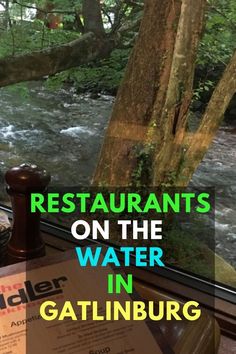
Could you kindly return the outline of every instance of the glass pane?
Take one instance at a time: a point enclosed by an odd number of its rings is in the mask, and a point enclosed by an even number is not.
[[[105,136],[118,88],[122,82],[126,65],[138,34],[139,22],[143,14],[143,1],[138,1],[122,10],[122,18],[117,19],[113,8],[105,1],[109,9],[108,13],[104,11],[103,18],[104,29],[108,35],[120,29],[123,42],[116,46],[109,56],[86,61],[80,67],[74,64],[70,68],[54,75],[50,72],[40,75],[40,80],[14,85],[2,83],[1,94],[0,133],[0,152],[1,180],[0,199],[4,204],[9,205],[9,198],[6,192],[3,177],[7,169],[27,162],[44,167],[52,175],[51,188],[55,190],[67,191],[82,187],[88,189],[98,161],[100,150]],[[165,246],[167,262],[172,265],[208,278],[215,278],[219,281],[235,287],[236,248],[235,244],[236,232],[236,166],[235,123],[236,99],[234,95],[226,112],[225,117],[211,146],[193,176],[189,186],[190,190],[203,191],[214,190],[215,215],[190,222],[188,218],[183,221],[175,220],[173,227],[165,230],[167,237]],[[235,2],[216,2],[217,6],[208,9],[206,13],[207,19],[203,37],[200,41],[193,87],[193,97],[188,101],[189,115],[185,117],[189,122],[183,129],[191,138],[199,127],[199,123],[213,91],[233,53],[234,46],[235,28],[231,24],[235,22]],[[8,56],[24,55],[31,52],[70,43],[83,35],[83,23],[68,14],[62,19],[59,15],[45,19],[41,17],[34,8],[10,4],[9,8],[0,5],[1,34],[0,43],[0,57],[8,61]],[[119,138],[122,144],[129,144],[127,134],[132,135],[137,144],[132,142],[135,151],[128,151],[127,160],[131,161],[131,155],[135,153],[137,165],[131,175],[139,178],[142,173],[139,169],[142,164],[153,174],[154,164],[142,149],[149,139],[149,135],[145,135],[145,143],[138,141],[140,122],[131,117],[133,130],[125,123],[119,137],[116,136],[117,130],[113,127],[114,138],[108,148],[112,148],[114,140]],[[161,66],[159,61],[151,72],[149,86],[152,107],[147,110],[147,116],[158,111],[161,117],[158,104],[154,106],[156,92],[164,77],[160,76],[158,82],[154,82]],[[126,106],[135,102],[137,116],[142,103],[146,88],[145,84],[138,105],[135,99],[139,92],[132,94],[133,82],[130,78],[127,82],[127,90],[124,101]],[[176,89],[180,95],[179,100],[168,107],[173,114],[173,136],[178,128],[178,116],[181,112],[182,81]],[[54,215],[48,213],[45,218],[56,223],[70,227],[77,215]],[[165,179],[165,187],[174,186],[174,180],[179,171],[177,166]],[[160,131],[165,130],[163,115],[161,122],[145,122],[144,129],[159,127]],[[60,12],[70,11],[70,2],[58,2]],[[207,266],[213,262],[216,274],[209,274]],[[105,168],[109,168],[118,155],[114,154]],[[137,73],[135,81],[145,73],[146,69]],[[109,241],[118,244],[119,240],[115,237]],[[125,29],[132,21],[133,25],[131,29]],[[153,44],[150,56],[156,48]],[[141,49],[136,56],[144,53]],[[23,79],[12,80],[17,83]],[[144,79],[140,84],[140,91],[143,84]],[[149,60],[145,62],[148,68]],[[46,68],[48,62],[43,62]],[[168,166],[168,160],[163,166]]]

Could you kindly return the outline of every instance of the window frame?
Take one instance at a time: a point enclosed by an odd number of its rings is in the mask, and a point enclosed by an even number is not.
[[[202,307],[213,313],[219,324],[223,334],[236,340],[236,289],[227,285],[214,281],[205,278],[170,265],[164,267],[152,268],[151,267],[139,268],[135,266],[135,255],[131,262],[131,266],[124,269],[132,273],[136,281],[142,283],[151,288],[157,288],[166,294],[170,294],[181,301],[188,299],[193,299],[201,304]],[[79,244],[81,246],[101,244],[105,246],[112,246],[116,249],[119,259],[122,264],[122,254],[117,246],[108,241],[102,240],[94,240],[90,238],[83,241],[79,241],[75,239],[71,239],[71,233],[69,229],[64,226],[50,222],[45,220],[41,220],[40,227],[42,233],[71,244],[72,248]],[[0,203],[0,210],[6,212],[9,218],[12,219],[12,209],[9,207]],[[45,240],[46,245],[51,243]]]

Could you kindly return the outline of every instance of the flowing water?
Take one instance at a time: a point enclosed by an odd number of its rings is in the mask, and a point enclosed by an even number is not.
[[[4,170],[9,167],[24,162],[32,162],[44,167],[52,174],[52,182],[55,184],[61,184],[65,186],[71,186],[79,184],[85,185],[88,184],[95,166],[100,147],[111,109],[113,100],[110,96],[102,96],[96,100],[92,99],[85,95],[81,96],[76,95],[73,90],[61,90],[55,93],[47,90],[42,86],[38,84],[30,84],[29,98],[23,98],[20,93],[10,91],[7,89],[1,89],[0,134],[0,162]]]
[[[48,91],[39,83],[30,83],[29,97],[23,99],[19,92],[1,88],[0,135],[0,164],[2,172],[12,166],[25,162],[36,163],[46,168],[52,174],[52,183],[67,186],[72,186],[80,184],[85,185],[89,184],[96,162],[113,103],[113,97],[101,95],[97,99],[93,99],[87,95],[77,95],[72,89],[53,92]],[[216,251],[236,267],[236,136],[229,127],[222,127],[219,131],[212,146],[195,174],[192,183],[196,186],[214,186],[216,190]]]

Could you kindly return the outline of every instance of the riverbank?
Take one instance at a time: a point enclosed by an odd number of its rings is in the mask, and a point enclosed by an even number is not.
[[[49,90],[40,82],[32,82],[29,86],[29,94],[24,98],[16,91],[12,91],[6,88],[1,90],[0,137],[1,141],[0,158],[0,166],[2,174],[10,167],[25,162],[36,163],[46,168],[52,174],[52,186],[85,186],[89,185],[96,163],[115,97],[99,94],[95,99],[89,94],[78,95],[74,88],[53,91]],[[216,252],[236,268],[236,213],[235,209],[236,201],[236,160],[235,135],[232,127],[224,124],[218,133],[210,149],[193,177],[192,185],[196,187],[214,187],[216,192],[216,214],[212,224],[215,228]]]

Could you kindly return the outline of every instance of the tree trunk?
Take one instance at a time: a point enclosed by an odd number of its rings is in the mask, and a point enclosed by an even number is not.
[[[36,80],[45,76],[54,74],[61,71],[87,63],[98,58],[106,57],[114,47],[114,41],[99,37],[92,33],[87,33],[78,39],[70,43],[42,51],[38,51],[27,54],[14,57],[5,58],[0,60],[0,87],[24,81]]]
[[[98,0],[83,0],[83,5],[82,10],[84,22],[84,29],[85,33],[88,32],[92,32],[96,34],[97,35],[104,35],[105,33],[101,14],[100,1]]]
[[[163,101],[169,80],[176,36],[176,27],[178,23],[180,14],[181,1],[163,0],[150,0],[145,2],[144,14],[136,44],[129,60],[123,82],[118,92],[111,119],[109,124],[100,156],[99,162],[93,180],[94,185],[128,186],[132,184],[134,179],[139,174],[140,179],[146,179],[147,184],[151,182],[150,177],[145,168],[148,163],[150,167],[151,162],[145,161],[146,154],[144,147],[144,143],[146,139],[151,121],[155,102],[158,92],[163,96],[162,101]]]
[[[179,147],[186,124],[188,110],[191,100],[195,61],[199,39],[202,31],[205,0],[174,0],[147,0],[145,4],[144,15],[136,44],[128,64],[124,80],[118,93],[111,119],[106,135],[93,181],[94,185],[126,186],[133,185],[158,185],[168,182],[181,158],[181,151]]]

